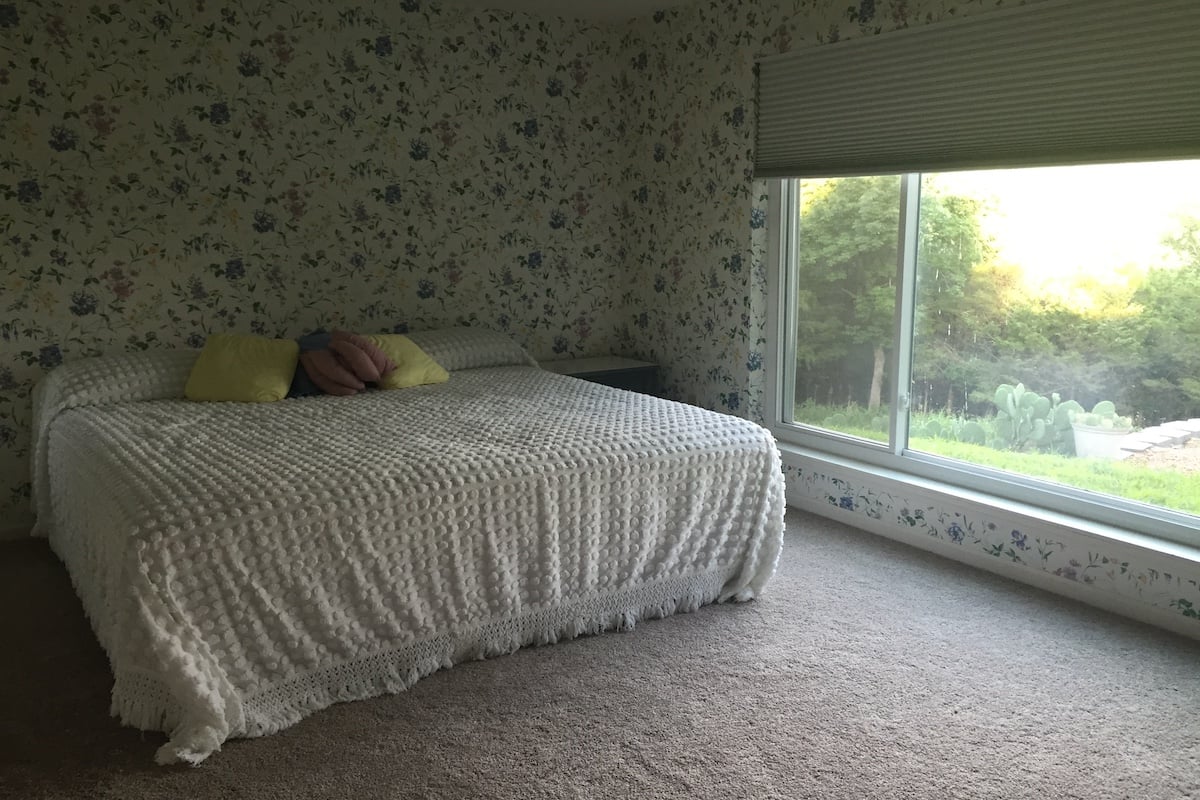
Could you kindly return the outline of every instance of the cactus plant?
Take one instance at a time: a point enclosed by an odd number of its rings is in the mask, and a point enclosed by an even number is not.
[[[987,445],[987,432],[983,425],[975,421],[969,421],[964,423],[959,431],[958,436],[959,441],[971,444],[982,445]]]
[[[996,436],[991,443],[996,449],[1028,450],[1033,449],[1067,455],[1074,455],[1074,438],[1071,425],[1083,408],[1074,400],[1062,401],[1059,393],[1054,393],[1048,398],[1026,389],[1022,383],[1015,385],[1003,384],[995,391],[994,400],[997,410],[995,426]]]
[[[1081,407],[1071,417],[1071,421],[1076,425],[1118,431],[1130,431],[1134,427],[1130,417],[1118,415],[1114,404],[1110,401],[1105,400],[1097,403],[1090,412],[1084,413]]]
[[[1003,384],[995,391],[994,402],[998,409],[996,426],[997,442],[1000,448],[1020,451],[1032,448],[1047,449],[1053,440],[1053,429],[1048,423],[1053,404],[1051,400],[1026,389],[1022,383],[1015,385]]]

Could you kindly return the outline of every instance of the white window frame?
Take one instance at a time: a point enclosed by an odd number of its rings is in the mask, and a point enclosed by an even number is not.
[[[889,443],[873,442],[793,421],[794,402],[786,395],[795,382],[795,359],[789,346],[796,338],[796,274],[785,266],[795,264],[799,239],[798,224],[798,179],[772,179],[768,181],[768,241],[767,364],[765,410],[767,426],[784,448],[810,458],[832,457],[856,463],[868,472],[884,470],[922,482],[960,489],[990,498],[995,507],[1012,508],[1014,504],[1051,517],[1067,516],[1134,534],[1193,547],[1200,546],[1200,531],[1195,517],[1175,511],[930,454],[914,452],[906,449],[908,416],[899,412],[908,405],[907,387],[902,379],[892,380],[889,398]],[[894,377],[911,374],[912,339],[916,278],[916,237],[903,232],[916,233],[920,180],[919,173],[909,173],[902,178],[900,255],[897,266],[897,320],[891,367]]]

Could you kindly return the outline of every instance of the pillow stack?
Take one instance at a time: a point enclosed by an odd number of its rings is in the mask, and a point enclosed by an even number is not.
[[[339,396],[353,395],[372,385],[382,389],[394,389],[445,382],[450,374],[407,337],[396,334],[364,335],[337,331],[309,334],[296,340],[274,339],[251,335],[215,334],[209,337],[189,377],[185,391],[187,399],[206,401],[269,402],[324,393]]]

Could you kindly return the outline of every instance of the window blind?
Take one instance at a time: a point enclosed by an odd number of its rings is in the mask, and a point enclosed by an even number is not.
[[[758,61],[756,177],[825,177],[922,171],[1200,157],[1200,0],[1046,0],[1028,5],[869,37],[815,46]]]

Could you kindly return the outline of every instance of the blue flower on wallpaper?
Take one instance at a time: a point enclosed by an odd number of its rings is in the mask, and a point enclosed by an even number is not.
[[[387,57],[393,54],[393,45],[390,36],[384,35],[376,38],[374,45],[374,51],[375,55],[381,58]]]
[[[739,392],[731,392],[726,395],[722,394],[722,398],[727,408],[731,411],[736,411],[740,408],[741,402],[741,397]]]
[[[537,137],[539,130],[538,121],[534,118],[528,118],[523,124],[520,131],[525,137],[530,138]]]
[[[1023,551],[1028,549],[1027,536],[1016,530],[1011,531],[1012,543],[1015,548]]]
[[[16,198],[20,204],[30,204],[38,201],[42,198],[42,194],[40,186],[37,180],[33,179],[20,181],[17,186]]]
[[[961,544],[965,537],[965,532],[959,524],[958,522],[952,522],[947,528],[946,532],[950,539],[955,543]]]
[[[62,363],[63,358],[61,350],[58,345],[49,345],[41,348],[38,357],[38,365],[45,369],[51,369],[58,366]]]
[[[245,77],[251,77],[258,76],[261,72],[262,63],[260,59],[252,53],[248,52],[242,52],[239,57],[239,63],[238,72]]]
[[[551,213],[549,220],[549,224],[552,229],[560,229],[564,227],[566,223],[566,217],[561,211],[556,210]]]
[[[734,274],[740,273],[743,265],[743,262],[741,254],[734,254],[727,259],[725,263],[729,271]]]
[[[733,109],[730,116],[730,120],[733,127],[739,127],[745,122],[745,111],[743,106],[739,105]]]
[[[420,10],[420,5],[419,0],[402,0],[399,7],[404,11],[410,13],[416,12]]]
[[[151,22],[161,31],[169,31],[172,26],[172,22],[171,18],[160,12],[152,17]]]
[[[7,425],[0,426],[0,446],[10,447],[16,440],[16,431],[11,427]]]
[[[353,123],[357,117],[356,111],[348,106],[343,106],[338,115],[344,122]]]
[[[245,276],[245,270],[243,260],[239,258],[234,258],[226,261],[223,272],[226,279],[230,281],[235,281]]]
[[[400,202],[402,198],[402,194],[401,187],[396,184],[390,184],[385,187],[383,198],[384,196],[385,203],[392,205]]]
[[[225,102],[218,102],[211,104],[209,111],[209,121],[216,126],[222,126],[228,124],[231,118],[230,110]]]
[[[869,22],[874,18],[876,11],[876,5],[875,0],[861,0],[858,11],[858,22],[863,23]]]
[[[192,333],[185,340],[188,347],[195,349],[203,348],[207,339],[202,333]]]
[[[181,178],[176,177],[168,184],[168,188],[174,193],[178,195],[185,194],[189,188],[189,184]]]
[[[259,210],[254,213],[253,229],[260,234],[275,231],[276,220],[274,216],[265,210]]]
[[[665,291],[666,287],[666,282],[664,277],[660,275],[655,278],[654,283],[654,289],[656,293],[661,293]]]
[[[761,369],[763,362],[761,353],[757,352],[751,352],[747,360],[747,370],[751,372],[755,372]]]
[[[364,254],[360,253],[354,253],[349,260],[351,267],[356,270],[361,270],[366,264],[366,258]]]
[[[185,123],[182,120],[176,119],[171,122],[173,141],[177,143],[187,143],[192,141],[192,137]]]
[[[510,152],[511,148],[508,142],[505,134],[501,133],[496,137],[496,151],[503,154]]]
[[[75,149],[77,142],[77,137],[74,132],[62,126],[53,126],[51,129],[51,135],[49,141],[49,146],[54,150],[60,152]]]
[[[653,160],[656,162],[662,162],[666,156],[666,149],[664,145],[660,143],[654,145],[653,152]]]
[[[631,65],[638,70],[644,70],[648,66],[649,56],[645,51],[641,51],[633,60]]]
[[[750,218],[750,226],[752,230],[765,228],[767,215],[765,210],[758,208],[756,208],[751,211]]]
[[[15,6],[11,4],[0,4],[0,27],[6,28],[13,27],[19,24],[19,15]]]
[[[641,312],[634,317],[634,325],[641,329],[646,329],[649,324],[648,312]]]
[[[77,291],[72,294],[72,303],[69,311],[76,316],[85,316],[93,313],[97,310],[98,301],[95,295],[85,291]]]
[[[569,344],[565,336],[557,335],[554,339],[552,349],[555,354],[562,354],[567,352],[569,348]]]
[[[429,154],[429,147],[427,143],[420,139],[413,139],[410,145],[410,156],[412,160],[417,161],[426,159]]]
[[[648,202],[649,196],[649,191],[647,186],[641,185],[634,195],[637,202],[644,204]]]
[[[0,391],[8,391],[17,388],[17,383],[10,368],[0,368]]]
[[[852,511],[855,509],[855,505],[853,497],[848,495],[843,495],[838,500],[838,506],[843,509]]]
[[[557,78],[551,78],[547,80],[546,91],[547,95],[551,97],[558,97],[562,95],[564,87],[562,81]]]
[[[416,294],[418,298],[427,299],[434,297],[435,293],[435,287],[431,280],[426,279],[422,279],[418,282],[418,286]]]
[[[533,251],[529,253],[526,259],[526,263],[529,268],[534,269],[539,268],[543,262],[543,256],[540,250],[538,251]]]

